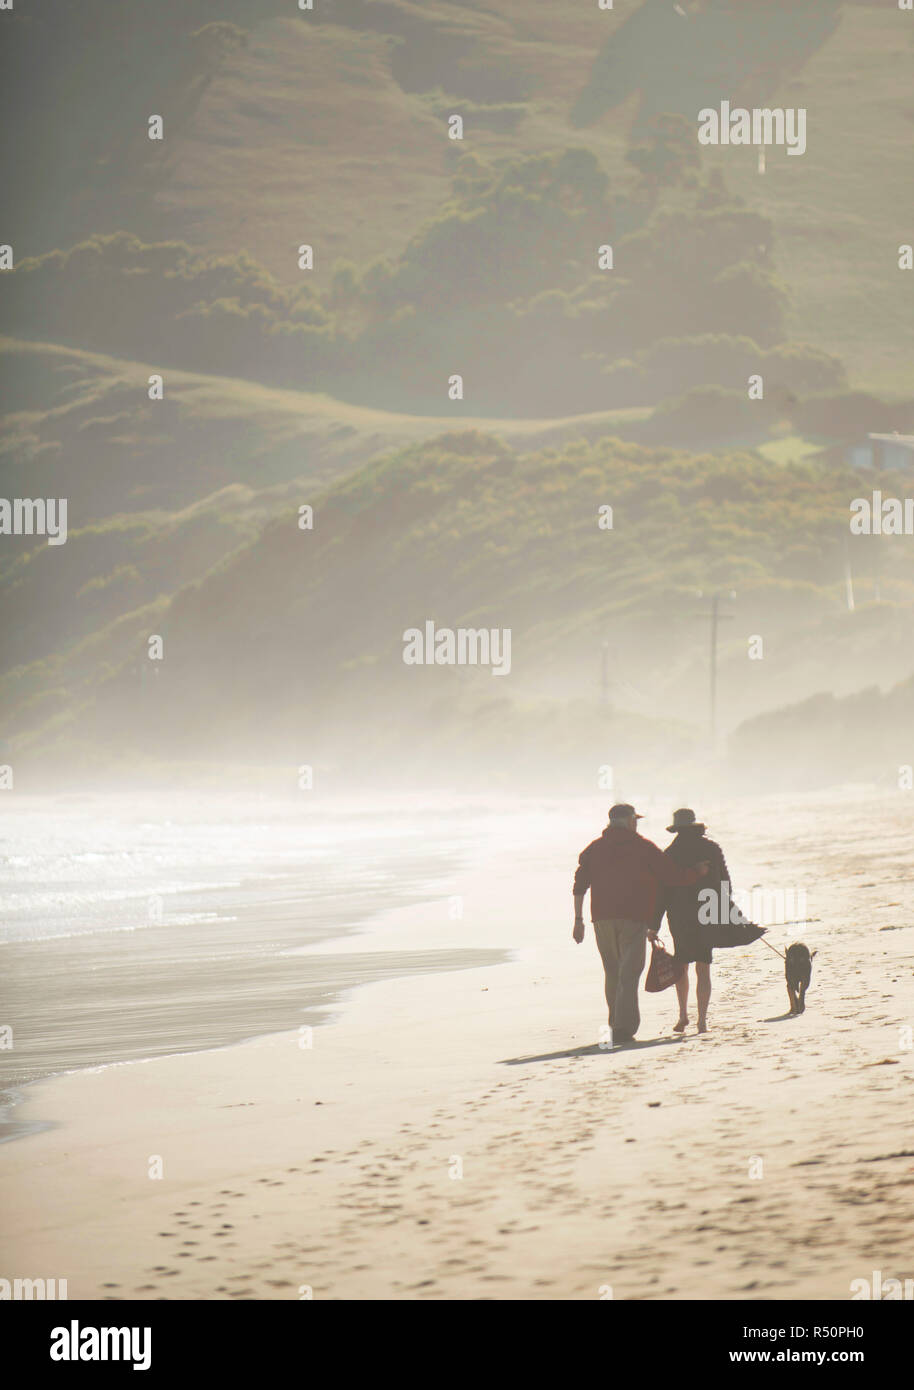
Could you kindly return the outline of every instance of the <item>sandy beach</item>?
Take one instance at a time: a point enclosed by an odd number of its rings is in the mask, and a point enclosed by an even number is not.
[[[551,819],[552,833],[521,848],[492,845],[461,872],[444,897],[383,913],[367,933],[316,945],[314,952],[391,953],[463,948],[508,950],[506,964],[381,980],[350,991],[332,1022],[212,1051],[160,1057],[56,1076],[28,1087],[19,1118],[50,1127],[0,1147],[0,1179],[5,1197],[3,1276],[67,1279],[70,1299],[811,1299],[848,1300],[855,1279],[914,1278],[914,1144],[910,1122],[914,1079],[914,894],[905,862],[910,842],[910,801],[903,795],[851,794],[716,807],[708,831],[724,844],[735,882],[805,886],[810,920],[801,937],[818,952],[806,1014],[788,1018],[782,963],[761,944],[716,954],[710,1033],[675,1039],[673,993],[642,997],[642,1025],[635,1046],[601,1048],[602,975],[591,929],[580,948],[571,943],[571,879],[578,851],[602,826],[602,802]],[[664,846],[664,809],[655,808],[642,831]],[[796,927],[772,925],[767,938],[780,948],[801,935]]]

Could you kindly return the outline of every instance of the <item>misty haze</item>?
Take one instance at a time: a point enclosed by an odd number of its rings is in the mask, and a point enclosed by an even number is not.
[[[19,0],[0,17],[5,208],[0,233],[0,948],[0,1152],[11,1209],[0,1280],[65,1279],[71,1300],[625,1300],[783,1302],[890,1298],[914,1276],[907,1106],[914,1054],[911,840],[914,779],[914,197],[911,162],[914,14],[892,0],[638,0],[551,6],[527,0],[219,0]],[[693,921],[700,874],[724,914]]]

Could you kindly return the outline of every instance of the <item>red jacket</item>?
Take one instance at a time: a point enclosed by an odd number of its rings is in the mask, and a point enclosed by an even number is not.
[[[650,925],[654,923],[660,885],[685,887],[699,882],[699,875],[695,869],[682,867],[671,860],[652,842],[626,827],[608,825],[599,839],[589,844],[580,856],[573,889],[574,896],[583,896],[589,888],[591,893],[591,917],[593,921],[609,919],[628,919]]]

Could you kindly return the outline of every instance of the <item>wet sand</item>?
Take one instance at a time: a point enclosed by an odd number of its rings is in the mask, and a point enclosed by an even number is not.
[[[84,795],[75,798],[25,797],[0,822],[3,867],[0,900],[1,1023],[11,1030],[14,1046],[0,1048],[0,1142],[24,1132],[16,1099],[26,1083],[77,1069],[225,1046],[286,1029],[317,1026],[340,1009],[353,987],[400,974],[424,974],[500,962],[505,952],[463,950],[462,943],[390,953],[312,953],[311,946],[369,936],[378,910],[433,898],[473,845],[466,812],[427,806],[421,829],[410,807],[388,807],[386,814],[303,809],[292,800],[237,799]]]
[[[604,1015],[599,963],[591,932],[580,948],[571,943],[571,875],[577,852],[601,824],[578,808],[551,840],[477,862],[459,881],[463,917],[452,920],[448,900],[398,909],[383,918],[372,937],[322,943],[314,953],[365,954],[454,948],[514,950],[511,963],[444,974],[384,979],[354,992],[337,1019],[314,1030],[309,1048],[295,1031],[220,1050],[121,1065],[47,1080],[29,1089],[22,1119],[54,1115],[56,1127],[0,1147],[0,1178],[6,1198],[3,1277],[68,1278],[70,1298],[600,1299],[849,1299],[851,1280],[914,1276],[914,1142],[910,1130],[914,1064],[914,896],[910,873],[910,801],[901,796],[800,800],[786,816],[762,805],[718,807],[708,830],[724,845],[735,883],[806,886],[811,919],[801,937],[818,950],[806,1014],[788,1018],[782,963],[761,945],[716,954],[710,1033],[674,1039],[675,998],[644,995],[638,1044],[610,1051],[597,1044]],[[663,845],[665,817],[659,807],[642,828]],[[774,925],[768,939],[781,948],[800,932]]]

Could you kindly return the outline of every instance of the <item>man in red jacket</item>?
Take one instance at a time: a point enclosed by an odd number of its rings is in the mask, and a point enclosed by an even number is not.
[[[709,871],[705,861],[690,869],[675,864],[652,842],[636,833],[639,816],[630,804],[616,804],[609,812],[609,823],[601,837],[588,845],[580,855],[573,887],[575,910],[573,938],[579,945],[584,939],[583,899],[589,888],[591,893],[591,916],[605,973],[605,991],[613,1044],[631,1041],[639,1027],[638,985],[645,961],[647,936],[656,934],[652,929],[660,886],[692,886]]]

